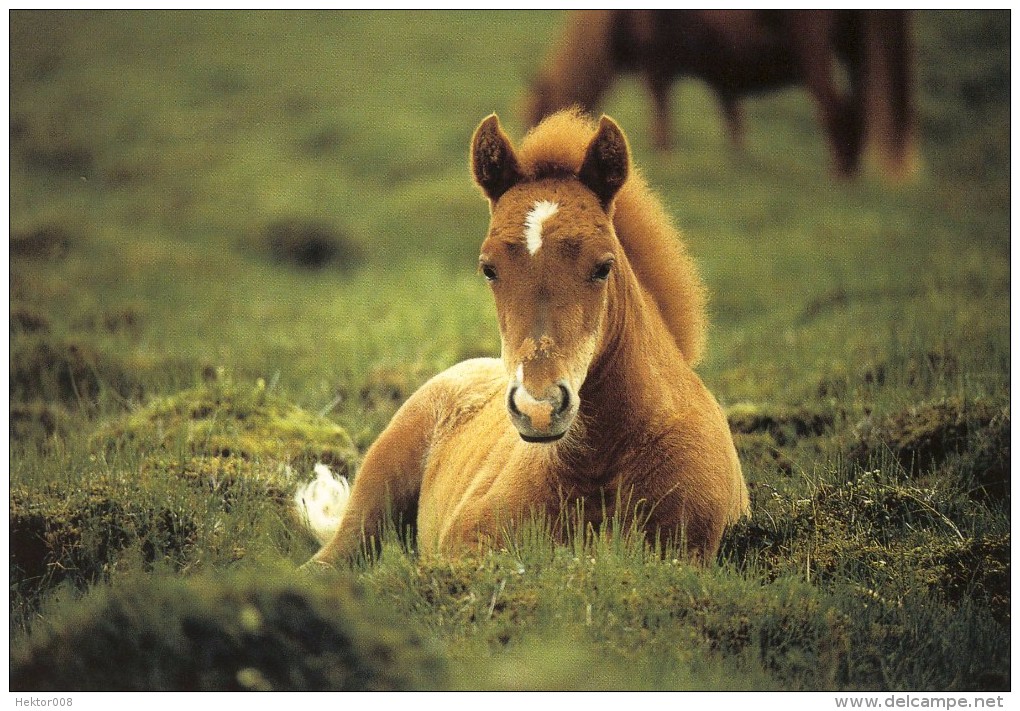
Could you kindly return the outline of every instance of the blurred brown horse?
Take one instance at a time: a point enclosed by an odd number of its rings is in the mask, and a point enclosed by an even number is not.
[[[739,146],[744,138],[739,98],[792,85],[803,85],[813,97],[828,140],[835,172],[845,178],[858,171],[864,152],[874,155],[883,171],[893,179],[907,178],[917,169],[912,92],[913,74],[908,12],[904,11],[775,11],[741,10],[702,11],[605,10],[572,12],[561,35],[528,95],[528,119],[533,125],[556,110],[575,104],[593,112],[618,71],[639,71],[647,83],[653,103],[653,137],[658,148],[671,147],[670,88],[675,79],[689,75],[704,80],[718,95],[732,141]],[[838,79],[837,64],[845,69],[845,82]]]

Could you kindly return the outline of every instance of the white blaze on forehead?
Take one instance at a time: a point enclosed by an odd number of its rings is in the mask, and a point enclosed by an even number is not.
[[[558,211],[558,203],[542,200],[535,202],[525,220],[525,240],[528,251],[532,256],[542,247],[542,229],[544,222]]]

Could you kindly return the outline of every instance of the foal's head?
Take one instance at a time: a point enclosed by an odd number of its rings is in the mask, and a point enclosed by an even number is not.
[[[552,442],[567,433],[580,407],[579,393],[593,359],[601,349],[611,282],[616,278],[614,267],[623,257],[612,223],[612,201],[628,176],[629,150],[620,128],[604,116],[577,171],[554,165],[539,166],[526,175],[495,114],[482,121],[474,136],[471,155],[474,177],[491,202],[491,224],[479,258],[480,271],[492,286],[502,339],[502,356],[510,381],[505,401],[511,420],[522,438],[530,442]]]

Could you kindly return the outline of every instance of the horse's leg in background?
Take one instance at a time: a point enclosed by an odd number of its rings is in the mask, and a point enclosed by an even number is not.
[[[658,67],[647,67],[646,78],[652,101],[653,117],[652,131],[654,144],[657,149],[667,151],[673,148],[671,97],[672,73]]]
[[[814,98],[821,121],[827,136],[836,172],[842,178],[850,177],[857,170],[862,133],[860,124],[850,103],[837,91],[833,77],[834,47],[834,35],[836,16],[835,11],[791,11],[787,29],[794,55],[800,67],[806,87]]]
[[[862,163],[870,116],[868,104],[868,85],[870,73],[873,69],[868,62],[866,40],[865,13],[860,11],[842,11],[837,14],[831,33],[833,54],[835,58],[841,59],[846,72],[847,88],[843,97],[844,105],[844,116],[848,149],[852,163],[852,171],[859,169]]]
[[[623,41],[629,43],[635,61],[642,71],[652,102],[652,130],[653,144],[657,149],[667,151],[673,148],[671,93],[675,73],[672,55],[674,38],[671,32],[669,12],[645,10],[621,13],[620,17],[628,20]]]
[[[726,122],[728,135],[731,146],[736,152],[743,152],[745,145],[745,137],[743,113],[738,97],[727,92],[718,92],[718,99]]]
[[[865,66],[864,87],[864,110],[867,122],[865,141],[869,156],[877,161],[882,172],[891,180],[906,180],[916,172],[918,159],[916,154],[913,97],[913,51],[910,34],[909,12],[905,11],[864,11],[862,57]]]

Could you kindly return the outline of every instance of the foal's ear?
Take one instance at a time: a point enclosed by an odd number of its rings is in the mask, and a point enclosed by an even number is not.
[[[589,144],[578,175],[581,182],[595,193],[604,207],[608,208],[611,202],[628,177],[630,158],[626,139],[621,129],[610,117],[603,116],[596,134]]]
[[[514,150],[507,136],[503,131],[496,113],[483,120],[475,132],[471,148],[471,162],[474,179],[493,203],[522,178],[522,173]]]

